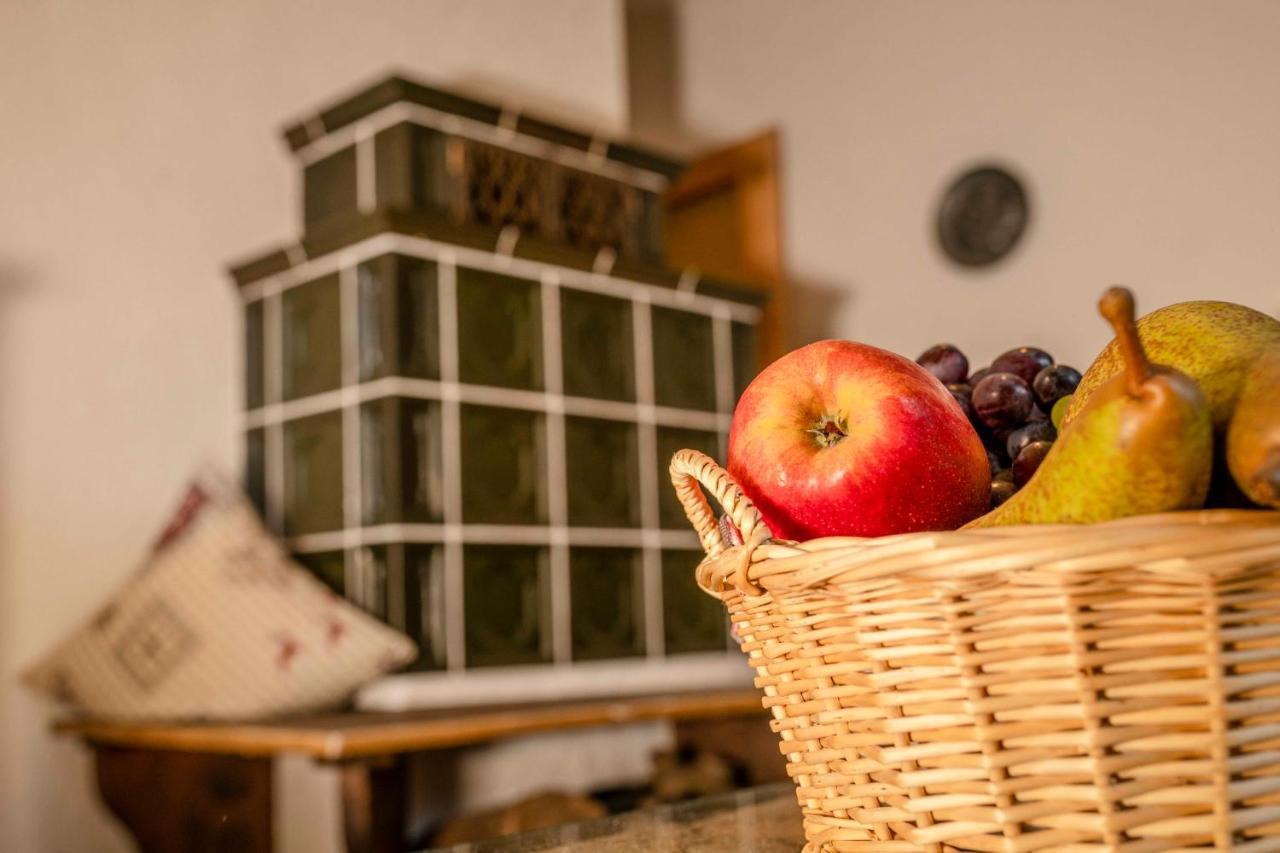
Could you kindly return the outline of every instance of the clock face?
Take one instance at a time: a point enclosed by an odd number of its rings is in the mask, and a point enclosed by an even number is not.
[[[938,212],[938,237],[943,250],[953,261],[965,266],[976,267],[992,264],[1007,255],[1015,246],[1025,230],[1029,213],[1026,195],[1019,181],[1006,171],[995,167],[983,167],[968,171],[951,184],[944,196]]]

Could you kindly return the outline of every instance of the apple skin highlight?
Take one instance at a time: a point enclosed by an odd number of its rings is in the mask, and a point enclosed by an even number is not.
[[[755,505],[776,538],[803,540],[827,536],[876,536],[917,531],[954,529],[987,511],[990,501],[990,471],[984,446],[953,397],[933,375],[910,360],[878,348],[849,341],[827,340],[807,345],[773,362],[746,388],[735,410],[729,439],[728,470]]]

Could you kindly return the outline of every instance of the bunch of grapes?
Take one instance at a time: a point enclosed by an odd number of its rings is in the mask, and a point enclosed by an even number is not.
[[[1051,447],[1070,397],[1080,382],[1081,374],[1070,366],[1057,364],[1046,351],[1032,347],[1021,347],[1004,352],[988,366],[970,373],[968,358],[954,345],[940,344],[927,349],[916,361],[944,383],[974,426],[986,447],[992,478],[991,496],[993,508],[1007,500],[1030,479]]]

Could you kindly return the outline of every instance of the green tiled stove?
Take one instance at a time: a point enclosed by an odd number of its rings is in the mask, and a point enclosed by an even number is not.
[[[721,458],[733,404],[754,369],[754,328],[761,311],[753,289],[666,268],[662,262],[662,192],[681,166],[640,150],[402,79],[390,78],[288,129],[284,136],[303,170],[304,233],[300,241],[233,267],[245,310],[247,483],[267,522],[325,582],[363,608],[414,636],[422,652],[412,671],[384,679],[363,694],[366,706],[399,707],[591,695],[745,683],[749,673],[727,634],[720,604],[697,591],[692,575],[701,553],[669,485],[665,467],[675,449],[694,446]]]

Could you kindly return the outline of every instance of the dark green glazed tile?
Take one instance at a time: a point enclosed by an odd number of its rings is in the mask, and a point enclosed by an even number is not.
[[[465,383],[537,390],[543,388],[540,285],[535,282],[459,266],[457,273],[458,326],[460,379]]]
[[[334,274],[288,289],[282,295],[283,347],[283,398],[289,400],[336,389],[341,380],[340,296],[338,274]]]
[[[363,380],[392,376],[439,379],[439,332],[437,268],[434,263],[402,256],[386,255],[360,265],[358,269],[359,341],[359,377]]]
[[[244,358],[245,405],[249,410],[263,406],[265,400],[264,382],[265,364],[264,333],[264,309],[262,300],[258,300],[245,305]]]
[[[627,300],[566,288],[560,289],[562,342],[563,388],[567,395],[628,402],[635,400],[635,366],[631,303]]]
[[[658,405],[681,408],[712,411],[716,409],[714,352],[711,321],[708,316],[656,306],[652,310],[655,399]]]
[[[519,115],[515,129],[517,133],[533,136],[556,144],[584,151],[588,149],[592,140],[590,136],[584,133],[552,124],[527,115]]]
[[[694,578],[694,572],[702,557],[701,551],[663,551],[662,556],[664,633],[666,654],[697,652],[722,651],[726,648],[726,612],[722,604],[699,589]]]
[[[544,549],[520,546],[467,546],[463,548],[465,616],[466,666],[472,667],[522,664],[543,662],[550,659],[549,598],[547,587],[547,555]]]
[[[358,210],[357,195],[357,170],[355,149],[354,145],[304,167],[304,222],[307,229],[336,215],[354,213]]]
[[[361,512],[364,525],[372,525],[397,522],[400,501],[399,431],[399,398],[383,398],[362,404],[360,408],[360,430]]]
[[[247,431],[246,438],[245,474],[244,484],[247,495],[260,515],[266,516],[266,471],[265,430],[260,428]]]
[[[242,287],[266,277],[289,269],[293,266],[290,250],[285,248],[278,248],[237,263],[230,267],[229,270],[238,287]]]
[[[640,510],[637,486],[639,469],[636,426],[630,423],[570,416],[565,418],[565,429],[569,524],[576,526],[628,527],[640,525]]]
[[[758,338],[756,326],[747,323],[735,322],[731,326],[731,335],[735,401],[740,398],[747,386],[755,377],[759,371],[758,356]]]
[[[545,429],[544,417],[541,413],[464,404],[461,408],[461,437],[463,520],[468,523],[517,524],[540,524],[546,522]]]
[[[611,142],[608,147],[606,156],[610,159],[622,163],[662,174],[673,179],[683,172],[685,165],[667,157],[617,142]]]
[[[573,548],[570,552],[571,620],[572,656],[574,660],[586,660],[635,656],[644,654],[642,605],[643,597],[640,552],[632,549],[610,548]]]
[[[351,554],[351,563],[348,567],[347,597],[354,604],[373,617],[386,621],[388,613],[388,567],[389,551],[387,545],[363,546]]]
[[[361,431],[362,513],[366,524],[439,522],[443,515],[442,459],[440,405],[435,401],[392,397],[371,401],[361,406]]]
[[[643,210],[640,225],[639,247],[641,260],[653,264],[664,264],[664,207],[662,195],[656,193],[644,192],[640,194],[642,200]]]
[[[294,559],[310,571],[336,594],[345,597],[345,555],[342,550],[335,551],[295,554]]]
[[[285,489],[284,502],[284,526],[287,536],[341,529],[343,525],[342,430],[341,413],[334,411],[288,422],[283,427]]]
[[[415,670],[435,670],[445,667],[446,617],[444,601],[443,549],[438,545],[408,544],[404,546],[404,623],[402,628],[419,646],[419,656],[412,665]]]
[[[400,212],[450,213],[457,182],[449,172],[446,160],[449,138],[439,131],[405,122],[379,132],[375,138],[377,207]]]
[[[718,435],[713,432],[659,426],[657,430],[657,453],[659,469],[659,517],[661,527],[671,529],[692,530],[676,495],[670,477],[669,468],[673,454],[682,449],[692,449],[701,451],[714,458],[720,459]]]

